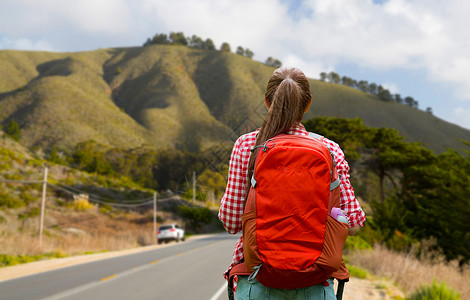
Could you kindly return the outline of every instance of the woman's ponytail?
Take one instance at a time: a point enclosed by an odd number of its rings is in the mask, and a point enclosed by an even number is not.
[[[261,145],[271,138],[279,134],[287,132],[294,124],[301,121],[304,113],[311,99],[310,87],[308,80],[301,70],[295,68],[281,68],[275,70],[268,83],[265,95],[266,100],[270,106],[266,117],[257,135],[255,146]],[[253,173],[257,152],[256,150],[250,157],[248,169],[248,183]]]

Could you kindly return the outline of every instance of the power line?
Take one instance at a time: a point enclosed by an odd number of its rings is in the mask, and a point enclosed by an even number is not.
[[[31,183],[35,184],[39,183],[43,183],[43,181],[39,181],[25,180],[14,180],[0,179],[0,182],[11,183]]]
[[[121,203],[114,202],[115,199],[106,198],[93,194],[89,194],[89,192],[67,186],[67,187],[60,185],[53,184],[48,182],[47,185],[72,195],[84,194],[88,195],[88,200],[92,202],[108,205],[115,207],[136,207],[148,205],[153,203],[153,197],[151,197],[140,199],[128,199],[120,200]],[[44,181],[32,180],[14,180],[0,179],[0,182],[11,183],[36,184],[44,183]],[[181,197],[177,195],[178,196],[172,196],[165,198],[157,199],[157,202],[174,201],[178,201],[184,205],[189,206],[187,202],[181,199]],[[128,202],[126,203],[122,203],[123,202]]]
[[[114,199],[111,199],[99,196],[95,194],[91,194],[87,191],[80,190],[69,186],[66,187],[62,185],[54,185],[54,186],[69,190],[79,194],[87,194],[97,200],[106,201],[114,201]],[[119,201],[122,202],[127,202],[126,204],[134,204],[129,202],[139,202],[148,201],[153,199],[153,197],[146,197],[148,198],[138,199],[126,199]],[[49,185],[52,185],[50,182]]]
[[[119,207],[135,207],[148,205],[153,203],[153,200],[152,200],[145,202],[130,204],[124,203],[120,203],[110,202],[114,200],[108,199],[107,200],[109,201],[102,201],[97,199],[92,196],[88,195],[88,200],[92,202],[108,205]],[[63,187],[53,184],[49,183],[48,185],[49,185],[55,188],[74,195],[81,194],[87,194],[82,192],[77,193],[76,191],[71,191]],[[150,198],[148,199],[152,199],[154,198]]]

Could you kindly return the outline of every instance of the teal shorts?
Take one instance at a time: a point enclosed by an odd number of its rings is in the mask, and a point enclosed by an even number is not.
[[[336,300],[333,285],[333,279],[328,279],[329,286],[325,286],[322,284],[312,286],[304,288],[292,289],[279,289],[267,287],[264,286],[255,279],[251,281],[248,281],[248,276],[238,276],[238,282],[235,297],[236,300],[260,299],[267,299],[276,300],[281,299],[298,300],[302,299],[303,300],[309,299],[310,300]]]

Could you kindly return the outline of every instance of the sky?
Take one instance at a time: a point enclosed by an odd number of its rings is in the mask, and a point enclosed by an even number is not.
[[[419,109],[431,108],[435,116],[470,130],[470,29],[470,1],[462,0],[283,0],[77,0],[73,1],[55,0],[0,0],[0,49],[35,50],[62,52],[72,52],[114,47],[140,46],[148,39],[159,33],[182,32],[187,36],[196,35],[204,39],[210,38],[218,48],[224,41],[230,44],[233,52],[239,46],[253,50],[255,60],[263,62],[270,56],[280,60],[284,66],[300,67],[308,77],[318,79],[320,73],[333,71],[341,75],[378,84],[403,97],[410,96],[418,101]]]

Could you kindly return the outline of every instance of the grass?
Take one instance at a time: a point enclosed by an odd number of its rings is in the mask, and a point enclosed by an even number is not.
[[[445,282],[447,286],[455,290],[461,294],[462,299],[470,299],[470,285],[468,284],[470,273],[470,266],[466,265],[460,270],[457,261],[446,262],[443,257],[432,253],[428,253],[420,260],[410,253],[399,253],[388,250],[381,246],[377,245],[371,250],[366,250],[353,252],[348,254],[348,262],[356,266],[363,268],[377,276],[381,276],[389,278],[404,290],[408,295],[420,289],[424,285],[432,285],[434,281],[440,282]]]
[[[347,265],[348,271],[349,269],[350,276],[355,277],[362,279],[364,279],[368,277],[369,275],[367,271],[361,268],[351,265]]]
[[[448,287],[446,283],[436,283],[436,281],[433,281],[432,285],[423,285],[409,296],[406,300],[430,300],[434,299],[445,300],[460,300],[460,294],[456,293],[453,289]]]
[[[23,255],[13,256],[4,254],[0,254],[0,267],[4,267],[27,263],[45,259],[60,258],[65,257],[67,256],[59,252],[53,252],[51,253],[46,253],[38,255]]]

